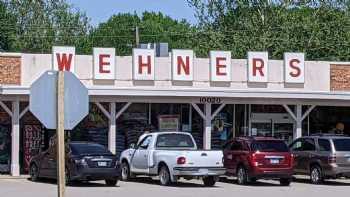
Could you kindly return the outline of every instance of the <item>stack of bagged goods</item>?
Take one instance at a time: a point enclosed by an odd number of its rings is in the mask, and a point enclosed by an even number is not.
[[[96,128],[94,129],[89,129],[87,132],[89,137],[89,141],[91,141],[105,146],[108,147],[108,128]]]
[[[123,133],[119,128],[116,133],[116,155],[119,157],[122,151],[125,151],[123,150],[127,149],[126,143],[126,139],[124,131]]]

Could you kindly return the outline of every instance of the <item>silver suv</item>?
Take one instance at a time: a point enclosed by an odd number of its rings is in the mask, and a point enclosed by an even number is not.
[[[350,137],[338,135],[317,134],[312,136],[302,137],[295,140],[291,143],[290,148],[294,156],[294,173],[304,175],[310,175],[310,179],[311,183],[316,184],[322,183],[324,179],[333,179],[343,177],[350,178]]]

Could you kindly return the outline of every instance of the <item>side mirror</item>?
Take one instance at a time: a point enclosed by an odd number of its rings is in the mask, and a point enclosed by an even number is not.
[[[135,144],[133,143],[129,145],[130,150],[131,149],[134,149],[135,148]]]

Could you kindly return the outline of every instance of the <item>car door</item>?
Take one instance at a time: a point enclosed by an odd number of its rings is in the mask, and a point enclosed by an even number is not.
[[[232,145],[234,142],[232,141],[230,142],[225,145],[223,153],[224,153],[224,166],[226,169],[228,174],[233,174],[235,173],[234,168],[235,170],[234,165]]]
[[[240,161],[244,161],[242,157],[243,157],[244,153],[242,149],[243,149],[242,145],[242,141],[238,141],[238,140],[232,143],[231,149],[232,161],[231,160],[232,172],[234,174],[236,174],[237,170],[238,164]]]
[[[54,146],[50,146],[49,151],[48,149],[48,154],[45,156],[48,168],[47,171],[48,178],[49,177],[55,178],[57,175],[57,158],[56,145],[52,145]]]
[[[137,146],[134,155],[133,154],[131,165],[132,163],[132,169],[134,172],[143,173],[148,173],[149,169],[149,167],[148,160],[150,151],[149,150],[150,146],[149,146],[152,140],[152,136],[151,135],[144,137],[144,138]]]
[[[316,150],[315,140],[311,138],[304,138],[302,142],[302,153],[301,155],[299,165],[300,163],[300,169],[301,173],[305,174],[309,174],[310,162],[313,158],[315,154]]]
[[[302,161],[301,160],[303,153],[302,148],[302,144],[303,138],[302,140],[301,138],[296,140],[290,145],[290,149],[294,156],[294,171],[297,173],[301,173],[302,168],[301,165]]]

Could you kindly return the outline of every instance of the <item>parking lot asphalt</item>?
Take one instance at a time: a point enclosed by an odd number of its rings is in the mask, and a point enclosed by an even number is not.
[[[172,186],[165,187],[158,184],[158,180],[147,178],[139,178],[132,182],[118,182],[117,187],[109,187],[105,185],[103,181],[83,183],[78,183],[68,186],[66,190],[66,197],[114,197],[118,196],[133,197],[196,197],[224,197],[228,196],[255,197],[325,197],[335,197],[348,196],[350,192],[350,180],[336,180],[328,181],[322,185],[312,185],[308,183],[308,179],[298,179],[288,187],[280,186],[278,181],[268,181],[262,180],[253,185],[245,186],[241,186],[237,184],[235,179],[224,179],[219,182],[213,187],[204,187],[201,181],[197,180],[188,181],[182,180],[178,183]],[[57,187],[54,180],[43,180],[39,182],[35,182],[25,179],[0,179],[0,197],[53,197],[57,196]]]

